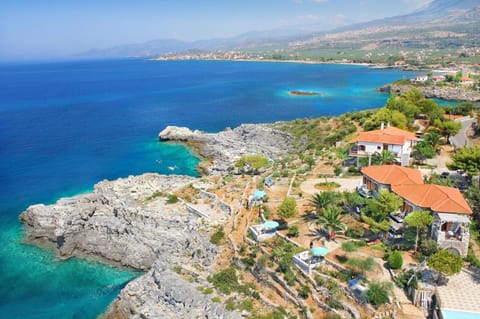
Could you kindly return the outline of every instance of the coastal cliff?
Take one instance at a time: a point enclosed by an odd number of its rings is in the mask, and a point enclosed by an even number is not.
[[[148,173],[112,181],[102,181],[95,185],[93,192],[59,200],[53,205],[33,205],[20,215],[20,219],[25,225],[27,242],[42,245],[49,244],[61,259],[74,256],[91,258],[108,263],[146,271],[143,275],[127,284],[105,313],[103,318],[241,318],[240,312],[226,310],[224,304],[213,302],[211,297],[196,288],[212,286],[206,278],[213,273],[210,267],[220,252],[220,248],[210,243],[209,239],[216,226],[223,224],[232,215],[232,208],[212,194],[205,191],[209,187],[203,179],[175,175],[165,176]],[[198,154],[208,160],[205,170],[208,175],[217,175],[226,173],[242,155],[258,153],[275,160],[280,158],[293,148],[294,138],[290,134],[279,131],[263,124],[247,124],[215,134],[169,126],[159,133],[160,140],[181,142],[195,148]],[[202,209],[197,209],[195,205],[182,200],[170,202],[168,196],[186,189],[199,193]]]
[[[94,192],[62,199],[51,205],[33,205],[20,215],[20,219],[25,225],[27,235],[26,240],[33,243],[51,243],[60,257],[67,258],[72,256],[91,257],[106,262],[130,267],[148,272],[127,285],[107,313],[108,318],[239,318],[238,313],[226,311],[222,305],[216,304],[195,289],[194,285],[172,269],[186,265],[196,265],[200,269],[207,269],[219,252],[219,247],[209,243],[209,233],[218,220],[193,214],[183,202],[169,203],[167,194],[174,192],[184,187],[193,187],[199,180],[185,176],[163,176],[156,174],[145,174],[112,181],[103,181],[95,185]],[[206,275],[199,270],[196,276],[197,284],[206,283]],[[219,209],[217,215],[227,215],[229,211]]]
[[[208,161],[207,167],[203,167],[204,174],[211,175],[223,174],[241,157],[248,154],[257,153],[275,160],[284,156],[290,151],[294,150],[294,137],[288,133],[273,129],[269,124],[243,124],[234,129],[227,129],[218,133],[207,133],[196,130],[194,131],[184,127],[168,126],[158,134],[161,141],[168,141],[181,142],[193,147],[198,154]]]
[[[418,86],[403,84],[388,84],[381,87],[377,90],[381,92],[394,93],[403,93],[415,88],[419,89],[422,94],[427,98],[434,98],[438,99],[454,101],[458,101],[475,102],[480,101],[480,92],[466,89],[464,88],[444,87],[432,85],[430,86]]]

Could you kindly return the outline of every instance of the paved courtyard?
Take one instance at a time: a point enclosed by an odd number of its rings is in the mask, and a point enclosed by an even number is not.
[[[447,285],[437,287],[437,288],[441,303],[441,309],[458,310],[467,312],[480,313],[480,273],[464,269],[459,274],[449,277],[449,281]]]

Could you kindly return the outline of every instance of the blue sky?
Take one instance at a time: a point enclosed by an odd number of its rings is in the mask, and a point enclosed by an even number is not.
[[[162,38],[174,38],[182,40],[193,40],[232,36],[252,31],[291,27],[298,28],[305,25],[314,26],[320,30],[352,23],[409,13],[431,1],[427,0],[271,0],[115,0],[0,0],[0,60],[67,57],[73,54],[95,48],[106,48],[117,45],[142,42]]]

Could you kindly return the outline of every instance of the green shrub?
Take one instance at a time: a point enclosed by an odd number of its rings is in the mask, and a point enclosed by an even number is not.
[[[225,304],[225,309],[229,311],[232,311],[236,309],[236,305],[234,301],[232,299],[228,299],[226,303]]]
[[[468,254],[465,260],[475,267],[480,268],[480,260],[476,257],[474,252],[473,251],[471,247],[469,247],[468,252]]]
[[[429,256],[437,252],[438,252],[439,248],[438,243],[434,240],[430,238],[423,238],[419,246],[419,252],[420,252],[425,256]]]
[[[278,269],[283,273],[285,273],[290,270],[291,262],[291,258],[290,260],[289,256],[283,256],[278,263]]]
[[[204,288],[202,292],[205,294],[212,294],[214,290],[212,287],[207,287],[209,288]]]
[[[304,299],[307,299],[311,291],[308,285],[302,285],[298,292],[299,296]]]
[[[171,194],[167,196],[167,204],[173,204],[178,202],[178,198],[177,195],[173,194]]]
[[[382,284],[374,282],[370,283],[368,291],[365,297],[367,301],[368,302],[378,307],[384,304],[388,301],[388,293],[384,286]]]
[[[215,303],[220,303],[221,301],[220,297],[216,296],[217,297],[214,297],[210,300]]]
[[[372,257],[368,257],[364,259],[360,258],[355,258],[353,257],[348,259],[346,263],[349,267],[353,268],[356,272],[363,273],[367,272],[372,271],[375,265],[375,261]]]
[[[360,172],[360,170],[355,166],[349,166],[348,169],[348,173],[352,174],[353,175],[359,174]]]
[[[341,302],[334,298],[329,298],[328,301],[328,306],[334,309],[343,309],[343,306]]]
[[[235,268],[229,267],[207,278],[210,283],[212,283],[215,288],[222,293],[227,295],[234,291],[236,291],[239,289],[239,285],[237,276]]]
[[[403,258],[401,252],[397,251],[394,251],[388,256],[387,261],[388,265],[393,269],[399,269],[402,267],[403,263]]]
[[[245,166],[246,165],[248,165],[255,169],[259,169],[263,167],[267,167],[269,164],[269,160],[265,157],[261,155],[257,154],[252,154],[250,155],[246,155],[239,159],[235,164],[236,167],[240,167],[241,168]]]
[[[158,197],[163,197],[164,195],[164,193],[160,191],[159,191],[157,192],[156,192],[150,196],[145,199],[150,200],[152,200]]]
[[[239,307],[238,305],[239,310],[244,310],[250,312],[253,310],[253,304],[252,300],[248,299],[240,302]]]
[[[343,171],[343,168],[340,166],[335,166],[334,168],[334,172],[335,176],[339,176]]]
[[[244,258],[241,259],[243,263],[250,267],[253,267],[251,266],[255,265],[255,259],[251,256]]]
[[[325,286],[326,282],[326,280],[324,278],[317,274],[318,275],[315,275],[314,279],[317,285],[320,286]]]
[[[220,226],[215,233],[213,233],[210,239],[210,242],[213,244],[218,245],[221,243],[225,236],[225,234],[223,226]]]
[[[278,208],[278,214],[281,218],[285,219],[296,216],[298,212],[296,203],[295,199],[288,197],[286,197],[282,202]]]
[[[363,227],[359,226],[353,225],[346,230],[345,235],[349,237],[356,238],[363,238],[365,234],[365,230]]]
[[[299,235],[299,231],[298,226],[294,225],[294,226],[289,227],[287,235],[289,237],[298,237]]]
[[[289,286],[294,286],[296,282],[296,278],[294,273],[290,270],[289,269],[286,273],[285,271],[284,278],[285,280]]]
[[[417,287],[417,282],[420,277],[420,273],[415,273],[415,271],[411,269],[409,270],[404,270],[400,273],[398,275],[395,281],[395,283],[399,288],[403,288],[412,287],[416,289]]]
[[[366,242],[362,240],[363,241],[347,241],[342,243],[341,248],[346,252],[352,252],[357,251],[359,247],[363,247],[366,246]]]

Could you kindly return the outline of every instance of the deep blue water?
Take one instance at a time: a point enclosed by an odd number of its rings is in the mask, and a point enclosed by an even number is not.
[[[336,115],[346,112],[382,106],[389,96],[374,92],[375,88],[392,81],[413,76],[408,73],[392,70],[372,70],[362,66],[208,61],[172,61],[116,60],[27,65],[0,65],[0,318],[95,318],[112,301],[123,285],[138,273],[76,259],[59,261],[49,252],[22,243],[22,232],[17,216],[29,205],[41,202],[51,203],[60,197],[90,190],[97,181],[147,172],[170,173],[167,166],[177,166],[175,173],[194,175],[198,159],[181,145],[163,144],[157,141],[157,133],[167,125],[179,125],[214,132],[246,122],[267,122],[325,115]],[[322,93],[322,97],[290,97],[289,90],[314,90]]]

